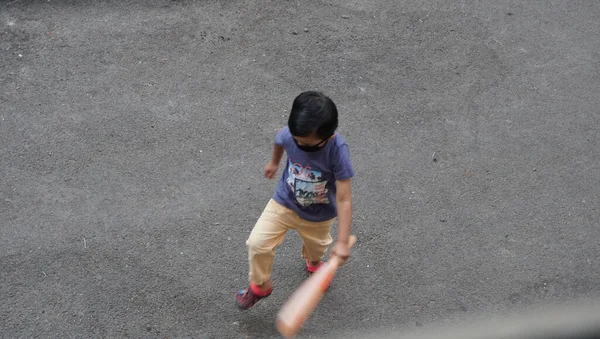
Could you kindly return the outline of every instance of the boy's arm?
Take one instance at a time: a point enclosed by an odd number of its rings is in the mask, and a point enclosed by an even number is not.
[[[274,145],[272,155],[271,163],[278,166],[281,160],[282,156],[284,152],[284,148],[282,143],[281,136],[280,132],[281,132],[283,128],[279,128],[276,133]]]
[[[265,167],[264,172],[264,176],[269,179],[271,179],[274,177],[278,170],[279,164],[281,160],[284,151],[283,147],[276,144],[274,144],[272,156],[271,160],[269,161]]]
[[[280,162],[284,151],[284,149],[282,146],[275,144],[274,143],[272,157],[271,162],[276,165],[279,165]]]
[[[337,242],[332,250],[332,253],[345,260],[349,255],[349,250],[348,243],[351,232],[352,216],[352,203],[350,179],[340,180],[336,181],[336,201],[338,213],[338,235]]]

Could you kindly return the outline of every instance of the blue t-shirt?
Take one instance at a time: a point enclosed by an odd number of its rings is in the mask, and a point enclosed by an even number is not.
[[[354,176],[354,172],[351,164],[348,146],[343,137],[337,134],[331,139],[319,150],[315,152],[303,152],[295,143],[288,127],[284,127],[275,135],[275,144],[283,147],[287,154],[286,165],[273,197],[274,200],[296,212],[300,218],[310,221],[316,222],[329,220],[337,216],[335,180],[345,180]]]

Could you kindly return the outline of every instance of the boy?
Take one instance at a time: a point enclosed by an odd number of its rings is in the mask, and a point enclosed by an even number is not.
[[[249,260],[249,286],[236,294],[236,301],[239,308],[245,310],[251,307],[259,300],[270,295],[272,291],[270,276],[274,255],[274,249],[282,243],[286,232],[290,229],[296,230],[302,238],[302,256],[309,274],[314,272],[323,264],[321,260],[327,248],[332,242],[330,230],[336,216],[338,217],[338,237],[331,254],[338,256],[345,261],[349,256],[348,241],[351,229],[352,207],[350,179],[354,174],[349,155],[348,146],[343,137],[334,133],[338,126],[338,111],[332,100],[320,92],[309,91],[302,93],[294,100],[288,121],[288,125],[277,132],[271,161],[265,166],[264,173],[266,178],[271,179],[276,175],[284,150],[288,157],[284,172],[273,195],[253,229],[247,241]]]

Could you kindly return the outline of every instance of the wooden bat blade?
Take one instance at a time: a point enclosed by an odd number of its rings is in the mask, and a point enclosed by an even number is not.
[[[277,327],[280,333],[286,337],[294,336],[302,326],[305,321],[316,307],[322,298],[329,283],[333,277],[335,270],[333,266],[326,264],[327,266],[324,265],[296,290],[287,303],[282,308],[278,316],[277,323]]]
[[[340,264],[340,259],[334,256],[322,266],[298,288],[290,297],[279,312],[276,323],[276,327],[281,334],[286,337],[294,336],[300,329],[305,321],[311,314],[317,306],[324,295],[332,280]],[[356,241],[356,237],[353,234],[350,238],[349,246],[352,247]]]

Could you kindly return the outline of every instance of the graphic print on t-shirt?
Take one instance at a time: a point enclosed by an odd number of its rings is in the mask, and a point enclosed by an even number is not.
[[[329,204],[328,193],[326,186],[326,180],[322,177],[322,173],[319,171],[311,169],[310,166],[303,167],[301,164],[293,163],[290,160],[287,182],[291,189],[298,203],[303,206],[308,206],[312,204]]]

